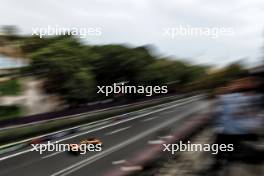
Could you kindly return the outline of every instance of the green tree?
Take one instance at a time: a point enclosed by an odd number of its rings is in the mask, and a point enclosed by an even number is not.
[[[67,37],[63,40],[59,40],[45,47],[38,50],[31,55],[32,62],[29,68],[30,71],[46,80],[44,88],[45,88],[47,92],[60,94],[64,99],[68,103],[72,105],[76,105],[85,103],[94,99],[96,83],[94,76],[89,65],[85,65],[85,59],[90,56],[84,56],[83,48],[81,44],[75,39],[71,37]]]
[[[93,68],[94,73],[96,73],[96,78],[99,84],[111,84],[115,82],[128,81],[132,84],[136,84],[138,76],[144,67],[154,62],[154,57],[149,53],[148,49],[143,47],[135,48],[129,48],[125,46],[119,45],[105,45],[103,46],[99,46],[91,47],[92,51],[96,53],[96,58],[95,56],[93,60],[89,60]]]

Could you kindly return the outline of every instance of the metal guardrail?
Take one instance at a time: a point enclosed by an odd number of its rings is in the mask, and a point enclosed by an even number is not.
[[[143,111],[149,111],[166,106],[169,106],[176,103],[177,102],[182,102],[190,100],[195,98],[199,99],[203,97],[203,95],[196,95],[198,96],[194,96],[182,99],[176,100],[171,102],[165,103],[150,107],[135,111],[128,113],[115,116],[108,118],[85,124],[54,132],[34,137],[19,141],[0,146],[0,154],[20,149],[26,147],[32,143],[42,143],[44,142],[53,140],[58,138],[59,137],[67,136],[68,135],[79,132],[83,130],[87,130],[87,127],[92,127],[92,125],[100,124],[101,123],[106,121],[115,120],[121,118],[126,115],[132,115],[137,113],[141,113]]]
[[[165,97],[158,99],[149,100],[136,103],[126,104],[127,105],[116,106],[109,108],[102,109],[98,110],[85,112],[73,114],[71,115],[60,116],[55,118],[33,122],[22,124],[9,126],[1,128],[0,127],[0,131],[16,128],[33,125],[41,123],[52,122],[52,121],[61,120],[72,118],[86,116],[84,117],[91,116],[92,116],[96,114],[112,111],[119,110],[123,108],[127,108],[136,107],[144,105],[151,103],[160,102],[167,100],[178,98],[178,99],[184,96],[168,96],[170,97]]]

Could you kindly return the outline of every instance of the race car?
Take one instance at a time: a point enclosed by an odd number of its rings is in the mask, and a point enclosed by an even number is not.
[[[102,146],[102,143],[100,139],[96,138],[88,138],[90,139],[83,140],[82,139],[81,144],[92,144],[96,145],[97,144],[101,144]]]
[[[83,140],[78,144],[70,144],[70,148],[69,152],[76,154],[81,154],[79,153],[83,152],[81,146],[87,145],[86,146],[86,150],[91,151],[91,148],[93,149],[92,151],[99,151],[100,147],[102,147],[102,141],[100,139],[96,138],[90,138]]]

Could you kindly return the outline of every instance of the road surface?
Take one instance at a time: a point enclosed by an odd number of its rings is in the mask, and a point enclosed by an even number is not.
[[[99,152],[90,152],[83,155],[75,156],[67,152],[46,152],[41,155],[35,151],[29,151],[30,148],[19,151],[13,152],[0,156],[0,176],[48,176],[80,176],[85,175],[99,176],[103,174],[105,175],[108,170],[118,166],[121,163],[132,157],[142,149],[164,135],[169,135],[169,131],[165,131],[172,126],[175,127],[175,124],[182,124],[179,122],[190,118],[193,113],[196,113],[208,107],[208,102],[204,100],[194,98],[183,101],[177,101],[174,103],[167,106],[161,106],[158,108],[144,111],[140,111],[136,114],[125,116],[118,121],[114,121],[105,122],[91,129],[90,128],[83,132],[72,135],[59,140],[60,142],[65,144],[70,143],[78,143],[83,139],[94,137],[100,138],[103,142],[103,150]]]

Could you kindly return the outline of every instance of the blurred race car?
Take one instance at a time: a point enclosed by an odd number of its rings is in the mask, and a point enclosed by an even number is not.
[[[88,138],[90,139],[83,140],[82,139],[81,144],[92,144],[96,145],[97,144],[101,144],[102,146],[102,143],[100,139],[96,138]]]
[[[81,150],[81,145],[85,145],[87,146],[92,145],[98,148],[99,145],[101,148],[102,144],[102,141],[100,139],[96,138],[89,138],[84,140],[83,140],[78,144],[70,144],[70,150],[68,150],[72,153],[76,154],[80,154]],[[86,150],[89,150],[89,147],[86,147]],[[99,150],[94,150],[97,151]]]

